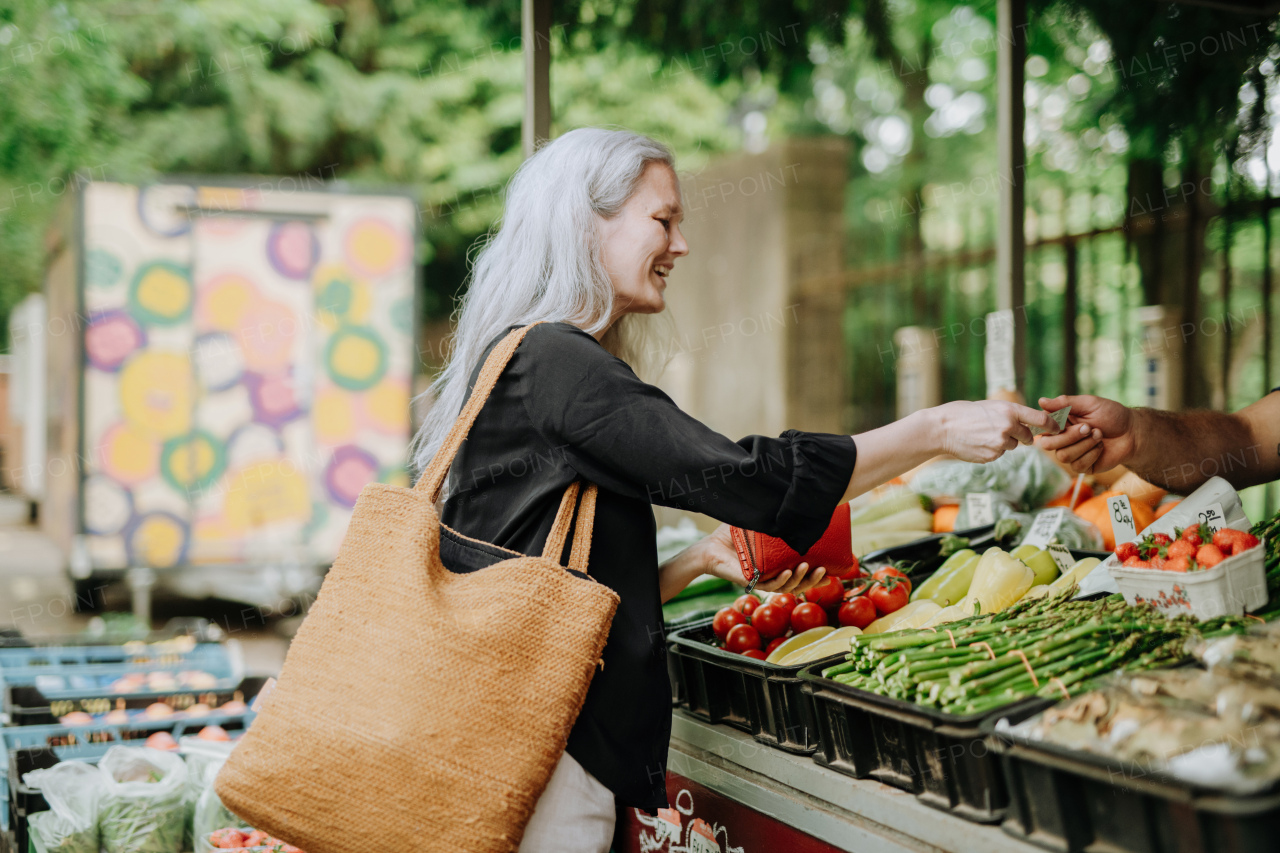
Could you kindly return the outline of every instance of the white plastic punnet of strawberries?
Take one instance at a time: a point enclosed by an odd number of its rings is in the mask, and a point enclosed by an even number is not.
[[[1211,569],[1226,559],[1260,545],[1260,539],[1248,532],[1224,527],[1215,533],[1203,524],[1196,524],[1183,529],[1175,529],[1175,538],[1163,533],[1146,534],[1138,541],[1123,543],[1116,547],[1115,554],[1125,567],[1180,572],[1191,572]]]

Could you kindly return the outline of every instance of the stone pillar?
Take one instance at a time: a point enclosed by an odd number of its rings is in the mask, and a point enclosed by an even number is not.
[[[754,433],[775,435],[789,428],[831,432],[843,432],[847,419],[847,361],[842,329],[844,206],[848,144],[840,138],[821,138],[784,141],[759,154],[738,156],[714,163],[696,175],[681,177],[690,255],[678,261],[666,294],[673,328],[661,333],[657,345],[670,362],[658,382],[685,410],[734,439]]]

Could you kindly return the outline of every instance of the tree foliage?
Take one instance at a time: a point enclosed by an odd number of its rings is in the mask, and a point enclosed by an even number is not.
[[[446,316],[464,272],[466,248],[492,223],[500,208],[500,189],[519,163],[523,73],[519,42],[495,36],[485,12],[455,0],[351,0],[329,3],[311,0],[70,0],[51,7],[43,0],[0,0],[0,269],[0,322],[18,297],[40,287],[44,229],[76,169],[98,178],[141,181],[166,173],[237,175],[315,173],[360,184],[412,186],[420,200],[430,313]],[[713,87],[699,74],[661,75],[658,57],[634,45],[610,44],[598,50],[573,45],[564,31],[554,38],[556,132],[583,124],[621,124],[663,138],[692,167],[737,143],[724,118],[732,88]]]

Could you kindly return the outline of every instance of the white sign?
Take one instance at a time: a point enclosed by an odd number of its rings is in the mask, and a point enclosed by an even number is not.
[[[1059,543],[1050,544],[1047,549],[1057,565],[1060,572],[1065,574],[1076,562],[1070,551],[1066,546]]]
[[[993,524],[995,520],[991,494],[987,492],[981,493],[968,493],[965,498],[969,527],[978,527]]]
[[[1016,390],[1016,376],[1014,360],[1014,315],[1011,309],[989,313],[986,318],[987,341],[984,353],[984,359],[988,396],[1002,390]]]
[[[1198,522],[1205,525],[1214,533],[1226,526],[1225,514],[1221,503],[1213,503],[1198,513]]]
[[[1115,543],[1119,544],[1136,540],[1137,536],[1133,515],[1128,495],[1120,495],[1108,498],[1108,506],[1113,528],[1113,536]]]
[[[1042,512],[1036,516],[1031,529],[1022,542],[1026,545],[1033,545],[1039,548],[1046,548],[1055,535],[1063,521],[1066,511],[1066,507],[1058,507]]]

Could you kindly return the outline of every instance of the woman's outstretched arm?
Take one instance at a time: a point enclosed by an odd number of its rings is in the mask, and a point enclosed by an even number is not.
[[[993,461],[1019,444],[1030,444],[1032,440],[1031,427],[1042,427],[1052,434],[1058,431],[1055,422],[1045,412],[1021,405],[1002,401],[956,401],[916,412],[891,424],[851,437],[857,447],[857,461],[844,499],[851,499],[939,455],[949,455],[963,461],[983,463]]]
[[[1038,426],[1057,433],[1057,426],[1045,412],[1003,401],[959,401],[916,412],[892,424],[851,437],[857,448],[857,459],[845,498],[849,500],[943,453],[968,462],[990,462],[1020,444],[1031,444],[1030,426]],[[726,525],[721,525],[716,531],[661,566],[659,576],[663,602],[670,599],[701,574],[710,574],[740,585],[746,584]],[[756,588],[767,591],[801,592],[819,582],[825,575],[825,568],[801,564],[794,573],[789,571]]]

